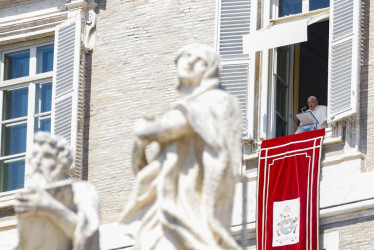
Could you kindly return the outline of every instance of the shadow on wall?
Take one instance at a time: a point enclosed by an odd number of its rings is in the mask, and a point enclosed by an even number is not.
[[[92,54],[87,54],[85,59],[86,59],[85,79],[84,98],[85,102],[84,103],[84,111],[83,138],[82,161],[82,180],[88,180],[88,170],[89,142],[90,122],[91,100],[91,93],[92,59]]]
[[[83,137],[82,160],[82,169],[81,176],[82,180],[88,180],[88,170],[89,148],[89,144],[90,122],[91,100],[91,87],[92,65],[92,54],[86,54],[85,61],[85,77],[84,100],[84,110],[83,133]],[[94,0],[98,5],[95,11],[98,15],[100,12],[100,10],[106,10],[107,0]]]
[[[359,89],[360,87],[360,103],[359,110],[361,110],[360,115],[359,121],[360,131],[360,136],[359,149],[363,154],[367,155],[367,143],[368,111],[368,86],[369,78],[368,74],[369,70],[369,26],[370,0],[363,0],[362,3],[362,18],[360,23],[362,32],[361,37],[361,65],[360,76],[361,74],[360,84]]]
[[[100,13],[100,10],[106,10],[107,0],[95,0],[95,1],[98,5],[96,9],[96,12],[97,14]]]

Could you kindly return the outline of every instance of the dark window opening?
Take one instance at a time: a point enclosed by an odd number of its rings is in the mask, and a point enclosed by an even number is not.
[[[328,100],[328,57],[329,35],[329,21],[326,21],[313,24],[308,27],[308,41],[300,44],[300,56],[299,79],[299,89],[298,93],[299,97],[298,112],[303,106],[307,106],[307,99],[309,96],[313,96],[317,97],[320,105],[328,105],[327,98]]]
[[[300,43],[277,48],[277,58],[275,74],[274,75],[276,96],[274,124],[275,128],[274,136],[281,136],[289,134],[293,134],[297,130],[298,122],[294,115],[300,112],[302,108],[308,109],[307,100],[309,96],[316,96],[320,105],[328,106],[328,61],[329,39],[329,21],[324,21],[308,26],[308,41]]]

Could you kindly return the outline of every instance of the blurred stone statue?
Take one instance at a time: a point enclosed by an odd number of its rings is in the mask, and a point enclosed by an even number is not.
[[[241,148],[242,120],[237,99],[219,88],[220,58],[212,48],[202,45],[194,44],[181,49],[175,60],[179,79],[177,87],[183,98],[159,117],[145,118],[139,120],[135,126],[136,139],[133,154],[133,165],[136,176],[133,192],[122,217],[120,223],[124,225],[126,232],[135,239],[135,249],[238,249],[239,247],[230,233],[235,182],[241,159]]]
[[[18,221],[17,225],[19,238],[18,246],[15,248],[25,250],[29,249],[48,250],[52,249],[67,250],[100,249],[99,244],[99,201],[95,188],[87,182],[67,179],[69,170],[72,163],[72,157],[71,152],[65,139],[57,136],[52,136],[48,133],[44,132],[40,132],[35,135],[33,147],[32,151],[27,160],[32,169],[31,177],[27,187],[16,194],[16,198],[15,209]]]

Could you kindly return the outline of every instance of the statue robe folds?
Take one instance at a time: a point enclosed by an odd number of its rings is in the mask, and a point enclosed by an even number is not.
[[[218,88],[218,79],[210,79],[202,82],[198,90],[182,99],[172,108],[183,112],[190,128],[189,132],[171,140],[159,142],[159,151],[156,157],[148,163],[144,159],[144,164],[137,173],[133,193],[121,220],[125,227],[128,234],[134,238],[136,249],[235,249],[239,248],[230,233],[234,192],[237,174],[240,165],[242,124],[239,106],[236,98]]]

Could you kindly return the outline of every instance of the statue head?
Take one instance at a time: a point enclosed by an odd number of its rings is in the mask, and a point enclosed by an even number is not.
[[[32,151],[27,160],[29,164],[33,167],[33,173],[41,175],[47,183],[51,183],[55,181],[67,178],[67,175],[73,160],[72,155],[69,144],[63,137],[57,136],[53,136],[46,132],[39,132],[34,135],[34,142]]]
[[[217,79],[219,75],[221,69],[220,58],[218,54],[210,47],[205,45],[199,44],[193,44],[183,47],[178,53],[175,62],[177,66],[177,70],[179,78],[179,82],[177,86],[178,91],[185,86],[192,88],[200,85],[204,81],[210,79]]]

